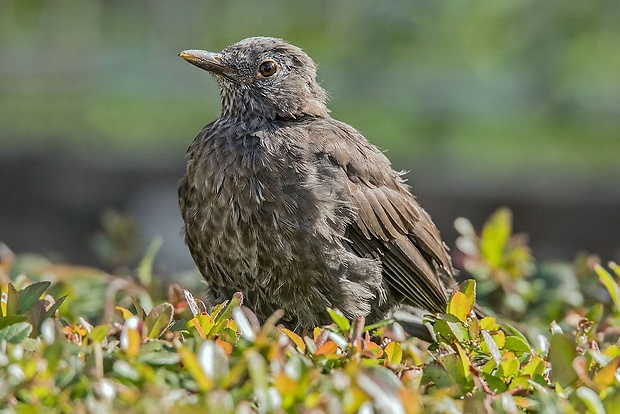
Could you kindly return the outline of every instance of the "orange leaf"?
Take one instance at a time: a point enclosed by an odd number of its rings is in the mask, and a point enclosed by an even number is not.
[[[376,358],[380,358],[383,354],[383,350],[380,346],[375,343],[371,341],[367,342],[364,351],[371,356]]]
[[[215,342],[217,345],[224,349],[224,350],[229,357],[232,353],[233,347],[230,343],[217,339]]]
[[[335,353],[337,351],[338,347],[333,341],[329,340],[316,350],[316,355],[331,355]]]

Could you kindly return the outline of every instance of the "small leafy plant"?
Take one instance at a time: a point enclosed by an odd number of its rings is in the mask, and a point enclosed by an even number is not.
[[[114,276],[94,269],[54,265],[38,259],[0,255],[0,407],[8,412],[204,412],[232,413],[341,412],[419,413],[424,412],[583,412],[596,413],[613,412],[620,399],[620,348],[616,345],[620,334],[620,266],[610,262],[607,270],[598,264],[592,269],[608,299],[588,306],[571,304],[556,310],[557,320],[544,320],[545,313],[532,318],[537,300],[524,298],[524,307],[511,307],[507,297],[525,286],[531,289],[535,272],[531,255],[523,240],[511,235],[509,213],[503,209],[488,222],[480,237],[467,230],[467,268],[480,281],[465,280],[452,292],[444,314],[427,317],[436,341],[428,343],[408,335],[399,324],[389,320],[367,326],[362,316],[351,320],[335,309],[328,310],[334,323],[300,334],[279,325],[280,311],[262,324],[244,304],[240,293],[208,310],[198,294],[177,285],[162,285],[152,274],[152,259],[158,247],[154,243],[133,278]],[[484,291],[499,295],[498,302],[525,323],[484,315],[477,302],[476,289],[486,284]]]

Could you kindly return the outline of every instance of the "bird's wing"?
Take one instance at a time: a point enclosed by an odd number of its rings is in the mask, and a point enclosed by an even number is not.
[[[445,311],[446,288],[439,273],[452,277],[453,271],[446,247],[440,237],[439,232],[427,213],[420,207],[398,173],[393,170],[387,157],[354,129],[345,124],[329,119],[314,124],[313,138],[320,136],[319,156],[343,172],[348,193],[357,213],[355,220],[348,226],[345,234],[352,251],[363,257],[374,257],[381,260],[385,280],[405,301],[428,310],[440,312]]]

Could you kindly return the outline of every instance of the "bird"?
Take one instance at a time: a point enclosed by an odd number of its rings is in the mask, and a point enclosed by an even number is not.
[[[429,214],[420,206],[400,172],[394,170],[385,154],[354,128],[331,117],[327,104],[328,94],[317,81],[317,65],[302,49],[278,38],[251,37],[230,45],[220,52],[187,49],[179,54],[181,58],[213,75],[220,87],[221,114],[201,130],[187,150],[187,169],[179,185],[178,194],[185,240],[194,261],[207,283],[207,297],[216,304],[238,292],[243,294],[244,302],[262,322],[279,309],[283,310],[282,324],[299,333],[332,322],[327,309],[337,309],[348,318],[363,316],[367,322],[380,321],[400,306],[407,305],[435,314],[445,312],[449,293],[455,284],[455,276],[448,250]]]

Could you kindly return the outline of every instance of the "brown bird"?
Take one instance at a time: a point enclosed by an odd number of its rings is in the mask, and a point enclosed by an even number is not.
[[[447,249],[430,217],[419,205],[399,173],[394,170],[385,155],[352,127],[331,118],[326,104],[327,94],[316,81],[316,64],[301,49],[277,38],[255,37],[243,40],[217,53],[195,50],[184,51],[178,56],[214,75],[220,87],[222,108],[220,116],[202,129],[189,148],[187,171],[180,184],[179,199],[186,241],[195,262],[207,282],[213,300],[222,300],[241,290],[247,304],[262,321],[279,308],[285,311],[284,323],[295,330],[306,330],[331,321],[325,308],[338,308],[348,317],[363,315],[370,321],[378,320],[402,303],[433,312],[445,312],[448,289],[454,282],[453,271]]]

